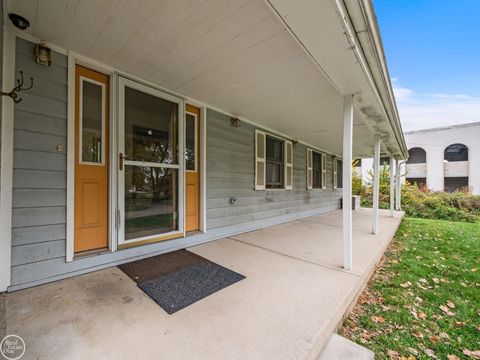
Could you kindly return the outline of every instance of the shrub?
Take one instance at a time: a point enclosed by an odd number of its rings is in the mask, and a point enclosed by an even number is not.
[[[408,216],[420,218],[439,219],[455,221],[480,222],[480,196],[471,195],[467,190],[459,191],[453,193],[439,192],[434,192],[424,187],[420,188],[413,184],[406,182],[402,187],[402,209]],[[373,189],[372,185],[373,174],[369,173],[370,178],[365,186],[357,175],[353,176],[352,190],[354,195],[361,195],[362,207],[372,207],[373,201]],[[383,209],[389,209],[389,171],[388,166],[382,166],[380,173],[380,182],[379,207]]]

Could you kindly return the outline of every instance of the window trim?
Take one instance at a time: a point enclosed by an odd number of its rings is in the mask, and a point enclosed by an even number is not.
[[[322,190],[326,189],[326,155],[323,153],[314,149],[310,149],[312,152],[312,190]],[[314,184],[315,183],[314,178],[315,170],[314,172],[313,162],[313,153],[317,153],[320,157],[320,187],[315,187]]]
[[[255,184],[254,189],[257,191],[288,191],[293,190],[294,170],[293,164],[294,152],[294,145],[293,141],[281,136],[276,135],[273,133],[262,130],[258,127],[255,131],[255,147],[254,151],[255,159],[255,175],[254,180]],[[283,186],[275,188],[268,188],[267,185],[266,175],[267,159],[266,160],[267,137],[270,137],[280,141],[283,143],[283,166],[282,170],[283,178]],[[264,139],[264,158],[258,158],[258,136],[260,133]],[[258,185],[258,163],[261,162],[264,164],[264,185]],[[290,181],[290,185],[288,185],[288,169],[291,169],[290,173],[291,177]],[[288,154],[288,148],[291,151],[290,162],[288,162],[289,157]]]
[[[342,189],[343,187],[343,183],[341,188],[338,185],[338,161],[342,161],[342,167],[343,165],[343,159],[339,157],[335,156],[333,159],[333,188],[336,189]]]

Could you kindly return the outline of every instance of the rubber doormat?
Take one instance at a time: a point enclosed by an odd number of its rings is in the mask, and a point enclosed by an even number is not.
[[[164,309],[168,314],[172,314],[204,298],[245,278],[244,276],[221,266],[186,250],[177,251],[121,265],[118,267],[135,281],[140,288]]]

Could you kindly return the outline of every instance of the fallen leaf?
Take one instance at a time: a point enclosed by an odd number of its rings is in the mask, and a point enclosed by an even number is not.
[[[460,360],[460,358],[458,356],[449,354],[448,356],[447,354],[447,359],[450,360]]]
[[[427,348],[426,350],[425,348],[425,352],[427,355],[428,356],[432,358],[437,358],[434,351],[431,349]]]
[[[428,316],[423,312],[420,312],[417,314],[418,318],[419,318],[423,320]]]
[[[455,308],[455,304],[449,300],[447,302],[447,306],[451,308]]]
[[[396,351],[392,350],[388,350],[387,353],[387,354],[390,358],[391,359],[396,359],[399,355],[400,354]]]
[[[450,311],[448,307],[444,305],[440,305],[439,307],[443,312],[449,316],[455,316],[455,313]]]
[[[418,355],[419,353],[416,349],[412,348],[409,347],[408,350],[414,355]]]
[[[471,271],[473,272],[477,272],[478,270],[478,268],[472,268]]]
[[[373,315],[372,317],[371,315],[371,320],[376,323],[384,323],[385,321],[383,317],[379,316],[377,316]]]
[[[472,351],[468,349],[463,349],[463,354],[465,354],[465,355],[475,359],[480,359],[480,350]]]
[[[439,334],[440,338],[445,339],[450,339],[450,336],[446,333],[444,332],[442,332]]]
[[[435,335],[433,335],[429,337],[430,341],[434,343],[436,343],[440,341],[440,337]]]
[[[422,333],[416,330],[414,331],[412,331],[412,335],[416,337],[417,338],[422,338],[424,337]]]
[[[411,286],[413,284],[409,281],[406,282],[402,284],[399,285],[403,288],[407,288]]]

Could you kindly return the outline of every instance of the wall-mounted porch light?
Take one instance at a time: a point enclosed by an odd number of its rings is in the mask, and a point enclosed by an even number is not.
[[[34,52],[35,58],[37,63],[48,66],[51,66],[52,61],[51,54],[51,49],[47,46],[45,41],[42,40],[39,44],[37,44],[34,50]]]
[[[232,126],[237,128],[240,127],[240,123],[241,123],[240,119],[239,119],[236,117],[232,117],[231,120],[231,124]]]

